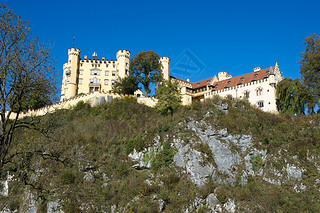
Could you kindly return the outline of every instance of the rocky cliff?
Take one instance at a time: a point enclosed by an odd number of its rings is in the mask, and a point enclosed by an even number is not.
[[[128,100],[94,108],[79,107],[73,110],[54,114],[49,117],[42,117],[40,123],[45,126],[49,123],[55,127],[47,130],[50,134],[42,135],[33,131],[25,130],[16,133],[29,137],[16,139],[15,151],[24,149],[28,154],[28,171],[18,171],[26,166],[26,161],[15,159],[17,166],[10,165],[2,175],[1,204],[4,212],[168,212],[317,212],[320,208],[319,204],[320,187],[319,118],[315,116],[292,118],[287,116],[268,114],[249,106],[247,102],[216,99],[187,108],[182,108],[172,119],[163,118],[151,109]],[[40,144],[43,149],[41,154],[35,154]],[[55,120],[64,114],[64,119]]]

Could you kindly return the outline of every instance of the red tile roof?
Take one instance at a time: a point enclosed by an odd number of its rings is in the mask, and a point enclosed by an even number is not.
[[[199,88],[203,87],[207,85],[210,85],[211,82],[214,77],[210,77],[212,78],[205,79],[197,82],[192,83],[192,88]]]
[[[214,86],[217,85],[216,90],[220,90],[225,88],[227,86],[232,87],[236,86],[241,82],[242,84],[246,84],[252,82],[253,78],[254,79],[258,81],[263,79],[268,76],[268,73],[270,68],[266,68],[259,71],[249,73],[234,77],[224,80],[216,82],[212,84],[210,84],[213,77],[199,81],[193,83],[174,77],[170,77],[179,81],[191,84],[193,90],[194,89],[195,89],[210,85]],[[272,67],[273,71],[276,67]]]
[[[233,87],[238,85],[239,82],[243,83],[241,84],[246,84],[252,82],[253,80],[254,79],[258,81],[263,79],[266,77],[268,77],[268,73],[270,68],[266,68],[259,71],[249,73],[234,77],[221,81],[220,81],[213,83],[213,87],[214,86],[217,84],[216,90],[220,90],[225,88],[228,84],[229,87]],[[272,67],[273,71],[275,67]]]

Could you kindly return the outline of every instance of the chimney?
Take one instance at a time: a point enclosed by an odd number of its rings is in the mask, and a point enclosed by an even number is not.
[[[102,57],[102,61],[105,61],[105,57]]]
[[[187,82],[190,82],[190,79],[188,77]]]
[[[261,69],[261,67],[259,66],[254,68],[253,67],[254,72],[260,71]]]
[[[84,59],[87,60],[87,55],[84,55]]]
[[[92,55],[93,60],[97,60],[98,59],[97,54],[95,51]]]

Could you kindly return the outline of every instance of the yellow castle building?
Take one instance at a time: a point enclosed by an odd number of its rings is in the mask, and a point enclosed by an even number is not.
[[[129,70],[130,52],[126,50],[119,50],[116,54],[116,60],[108,60],[104,57],[98,58],[97,53],[92,53],[92,58],[88,58],[88,56],[84,54],[84,59],[80,58],[80,49],[70,48],[68,51],[68,62],[63,64],[63,73],[61,91],[61,101],[70,99],[80,94],[86,94],[92,92],[110,92],[112,89],[112,87],[119,78],[123,78],[129,74]],[[169,79],[169,67],[170,59],[167,57],[161,57],[160,61],[162,65],[164,78],[167,80]]]
[[[193,83],[188,80],[179,79],[170,75],[170,57],[161,57],[159,62],[162,64],[162,73],[165,80],[178,81],[180,86],[182,98],[182,105],[188,105],[197,100],[203,100],[218,95],[222,97],[229,95],[237,99],[246,98],[251,104],[260,108],[264,111],[273,112],[277,112],[275,91],[276,93],[276,86],[282,79],[277,62],[275,66],[263,69],[256,67],[250,72],[239,76],[233,77],[225,71],[222,71],[216,76]],[[98,58],[97,53],[93,53],[91,59],[85,54],[83,60],[80,56],[80,49],[70,48],[68,51],[68,61],[63,66],[63,74],[61,90],[61,101],[65,101],[73,98],[81,94],[86,94],[94,92],[103,93],[111,93],[112,87],[119,78],[123,78],[129,74],[130,51],[124,50],[119,50],[116,54],[116,60],[106,60],[105,57]],[[151,107],[156,103],[154,102],[148,102]]]

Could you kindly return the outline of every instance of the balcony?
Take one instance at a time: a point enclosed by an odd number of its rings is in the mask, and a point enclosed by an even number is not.
[[[99,83],[94,83],[93,82],[89,83],[89,86],[92,87],[100,87],[102,85]]]

